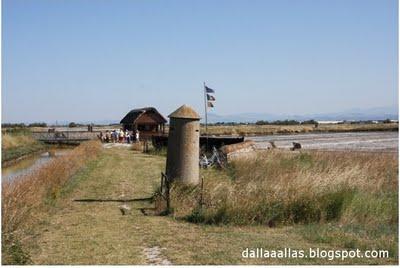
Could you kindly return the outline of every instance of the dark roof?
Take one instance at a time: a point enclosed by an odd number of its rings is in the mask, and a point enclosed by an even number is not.
[[[132,124],[142,115],[148,112],[158,115],[160,123],[165,123],[168,121],[153,107],[143,107],[145,108],[134,109],[129,112],[120,122],[122,124]]]

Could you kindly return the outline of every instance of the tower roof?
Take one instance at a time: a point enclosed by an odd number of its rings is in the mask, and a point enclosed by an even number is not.
[[[199,120],[200,118],[200,117],[198,113],[190,107],[186,105],[183,105],[180,107],[168,116],[170,118],[181,118]]]

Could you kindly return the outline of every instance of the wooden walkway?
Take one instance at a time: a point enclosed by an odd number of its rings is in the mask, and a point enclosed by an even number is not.
[[[92,140],[97,139],[99,133],[97,132],[79,131],[65,131],[61,132],[57,131],[55,132],[32,132],[32,136],[37,140],[50,144],[78,144],[84,141]]]

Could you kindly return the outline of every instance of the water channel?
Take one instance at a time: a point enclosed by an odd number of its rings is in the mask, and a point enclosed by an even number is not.
[[[49,151],[33,155],[27,158],[21,160],[17,162],[6,167],[2,167],[2,181],[12,180],[20,176],[26,175],[41,167],[50,161],[55,158],[69,153],[72,149],[65,149],[57,148],[55,149],[50,149]]]

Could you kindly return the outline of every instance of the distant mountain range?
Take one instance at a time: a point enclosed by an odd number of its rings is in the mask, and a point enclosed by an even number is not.
[[[229,115],[219,115],[211,113],[208,114],[208,122],[212,123],[221,122],[247,122],[251,123],[260,120],[270,121],[283,120],[294,120],[301,121],[308,120],[312,119],[320,121],[335,121],[346,120],[350,121],[355,120],[382,120],[387,119],[398,120],[398,111],[397,107],[379,107],[381,108],[361,109],[353,109],[341,112],[333,113],[308,114],[304,115],[286,115],[282,114],[262,113],[241,113]]]
[[[291,115],[267,113],[242,113],[227,115],[220,115],[212,113],[208,114],[208,123],[225,122],[236,122],[234,123],[244,122],[253,123],[259,120],[269,121],[284,120],[293,120],[302,121],[314,119],[320,121],[337,121],[346,120],[350,121],[365,120],[382,120],[387,119],[398,120],[398,107],[377,107],[379,108],[361,109],[353,109],[335,113],[305,114],[307,115]],[[92,121],[77,121],[81,124],[88,124],[92,123],[100,125],[119,124],[119,120],[96,120]],[[58,121],[58,124],[65,125],[70,122],[65,121]]]

